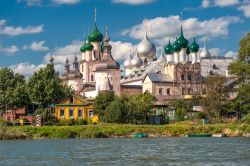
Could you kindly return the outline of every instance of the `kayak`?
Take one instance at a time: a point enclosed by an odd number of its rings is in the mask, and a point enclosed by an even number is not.
[[[146,133],[137,133],[133,136],[136,138],[147,138],[148,136],[148,134]]]
[[[213,135],[211,134],[190,134],[186,135],[186,137],[211,137]]]

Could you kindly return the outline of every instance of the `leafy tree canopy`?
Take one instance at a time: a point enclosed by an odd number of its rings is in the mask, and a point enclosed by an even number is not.
[[[14,73],[13,70],[12,70],[8,68],[4,68],[0,69],[0,110],[4,110],[16,108],[20,108],[26,106],[30,101],[30,99],[27,91],[26,82],[24,76],[21,75],[17,73]]]
[[[31,97],[32,100],[41,104],[41,106],[45,108],[46,107],[50,104],[54,103],[64,98],[68,95],[72,93],[72,89],[63,84],[58,75],[55,71],[53,66],[48,64],[45,68],[41,68],[38,72],[34,72],[34,74],[30,77],[28,81],[29,93]]]
[[[237,75],[239,84],[238,96],[235,101],[237,103],[238,107],[241,111],[246,113],[249,112],[250,112],[250,80],[250,34],[249,32],[246,36],[241,39],[238,54],[238,60],[230,65],[231,73]]]

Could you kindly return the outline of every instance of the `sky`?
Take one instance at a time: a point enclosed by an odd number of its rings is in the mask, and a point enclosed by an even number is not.
[[[72,63],[75,52],[80,58],[80,53],[79,49],[87,34],[93,30],[94,20],[94,9],[97,8],[97,24],[99,31],[104,32],[106,27],[108,27],[111,40],[113,57],[122,64],[123,60],[127,58],[130,52],[134,53],[137,45],[141,40],[145,32],[144,20],[146,20],[147,33],[151,41],[156,45],[158,53],[157,57],[169,39],[173,42],[180,33],[180,27],[183,26],[184,35],[192,43],[194,36],[202,49],[205,43],[207,49],[213,54],[217,56],[235,56],[237,53],[240,39],[250,32],[250,0],[0,0],[0,67],[9,67],[18,72],[28,77],[35,71],[47,64],[51,53],[53,54],[55,67],[59,72],[63,72],[63,65],[67,56]]]

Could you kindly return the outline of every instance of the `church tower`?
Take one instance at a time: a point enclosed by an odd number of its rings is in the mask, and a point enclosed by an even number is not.
[[[112,47],[110,43],[109,44],[110,39],[108,35],[108,30],[106,27],[106,36],[102,45],[102,55],[100,60],[96,61],[94,68],[96,84],[96,90],[98,94],[101,91],[114,91],[115,95],[120,95],[120,81],[121,75],[119,62],[118,64],[113,58],[111,52]]]

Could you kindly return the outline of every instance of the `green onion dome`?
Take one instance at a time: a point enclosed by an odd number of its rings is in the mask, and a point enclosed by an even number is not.
[[[94,26],[94,30],[89,34],[88,38],[89,42],[102,42],[103,41],[103,37],[102,32],[101,34],[97,28],[96,23]]]
[[[86,42],[85,41],[81,47],[80,46],[80,51],[83,52],[85,52],[85,46]]]
[[[172,54],[173,52],[173,47],[170,42],[170,40],[169,38],[169,43],[168,44],[165,48],[164,50],[166,54]]]
[[[194,53],[192,52],[198,52],[199,50],[199,46],[195,41],[195,37],[194,40],[192,44],[190,46],[190,52]]]
[[[180,46],[182,48],[187,48],[188,44],[188,40],[184,37],[182,27],[181,28],[181,32],[180,36],[177,40],[177,42]]]
[[[173,52],[179,52],[181,48],[177,41],[176,41],[172,47]]]
[[[94,47],[88,40],[84,46],[85,50],[86,51],[92,51]]]

